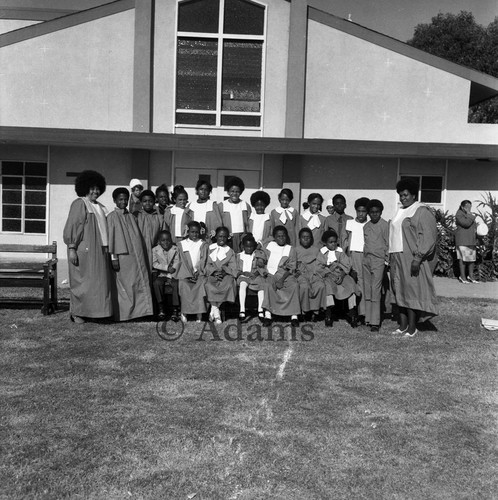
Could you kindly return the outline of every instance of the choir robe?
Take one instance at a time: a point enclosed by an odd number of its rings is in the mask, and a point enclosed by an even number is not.
[[[265,267],[261,268],[257,266],[257,251],[250,255],[245,254],[244,252],[239,252],[236,257],[237,275],[237,284],[239,287],[242,282],[248,283],[248,287],[250,290],[257,291],[264,290],[266,276],[268,275]],[[247,257],[251,257],[250,269],[245,268],[244,261]]]
[[[165,216],[166,212],[170,206],[168,206],[164,208],[160,205],[156,203],[155,208],[157,212],[161,222],[161,229],[170,230],[170,228],[166,221]]]
[[[347,247],[342,249],[350,256],[352,268],[356,273],[358,286],[362,294],[364,289],[363,271],[364,249],[364,228],[367,222],[360,223],[354,219],[350,219],[346,222],[347,242]],[[362,316],[366,315],[365,301],[362,299],[358,304],[358,314]]]
[[[172,240],[174,244],[177,244],[184,239],[185,239],[187,231],[187,224],[193,220],[193,212],[187,208],[183,209],[181,217],[180,228],[181,228],[180,233],[177,233],[176,220],[178,216],[172,212],[173,207],[166,209],[164,215],[164,223],[168,226],[172,236]]]
[[[219,247],[217,243],[213,243],[209,248],[207,260],[204,270],[204,274],[206,278],[205,283],[205,289],[208,302],[218,305],[224,302],[235,302],[236,294],[236,283],[237,271],[236,258],[235,254],[231,248],[227,246],[221,248],[226,249],[226,253],[221,260],[215,255]],[[220,282],[212,275],[218,270],[223,270],[227,273]]]
[[[428,207],[422,205],[416,211],[412,217],[405,218],[402,223],[402,230],[403,248],[402,252],[390,253],[391,279],[392,291],[394,295],[395,302],[398,306],[419,311],[419,321],[424,321],[438,314],[437,300],[432,275],[432,265],[436,255],[437,230],[436,219]],[[411,264],[414,259],[421,260],[419,276],[415,277],[411,276]]]
[[[151,213],[146,212],[142,209],[134,214],[137,219],[138,228],[142,237],[142,241],[145,251],[147,269],[150,275],[152,271],[153,256],[152,251],[153,247],[157,245],[158,235],[159,231],[164,228],[164,222],[162,217],[155,208]]]
[[[325,226],[325,230],[333,230],[337,233],[338,237],[338,246],[343,249],[346,249],[348,245],[348,236],[346,231],[346,227],[347,221],[353,219],[350,215],[344,214],[341,215],[336,212],[326,217]],[[343,217],[341,222],[340,217]]]
[[[367,222],[364,227],[363,288],[363,299],[365,303],[365,322],[374,325],[380,325],[381,317],[381,304],[382,286],[385,269],[385,264],[388,260],[389,236],[389,225],[382,217],[377,223]]]
[[[299,215],[293,207],[288,207],[287,211],[291,212],[292,216],[292,220],[285,213],[283,217],[282,214],[278,212],[278,209],[273,209],[270,214],[271,232],[277,226],[284,226],[287,230],[289,237],[291,246],[297,247],[298,238],[298,234],[297,225],[299,219]],[[281,217],[284,218],[285,222],[282,222]]]
[[[248,223],[248,232],[252,234],[256,240],[257,243],[261,243],[263,245],[271,241],[272,237],[272,231],[270,218],[270,214],[257,214],[254,212],[249,216]],[[260,219],[260,223],[264,220],[263,224],[260,228],[261,234],[254,234],[257,227],[257,219]]]
[[[320,273],[323,277],[325,283],[326,295],[333,295],[336,299],[343,300],[358,292],[357,287],[352,277],[348,274],[351,269],[351,262],[348,256],[339,247],[334,251],[329,250],[327,247],[323,247],[320,251],[318,258],[318,262],[320,267]],[[339,266],[346,274],[343,279],[342,283],[338,284],[332,279],[332,272],[336,266]],[[329,260],[329,252],[334,253]]]
[[[248,232],[248,222],[251,211],[251,207],[245,202],[241,200],[237,205],[242,204],[241,211],[241,215],[242,219],[239,223],[241,231],[234,232],[234,225],[232,219],[231,206],[235,205],[228,200],[226,200],[217,204],[222,218],[222,225],[228,228],[231,238],[231,247],[235,252],[239,252],[241,249],[241,243],[243,235]]]
[[[288,245],[284,245],[284,253],[280,259],[275,270],[270,266],[271,262],[272,253],[281,250],[276,242],[272,241],[265,246],[263,250],[267,264],[268,275],[266,279],[265,285],[263,307],[272,313],[281,316],[297,315],[301,313],[299,285],[294,275],[290,274],[285,280],[282,289],[276,289],[275,284],[287,271],[294,273],[297,265],[296,249]]]
[[[179,267],[174,276],[179,282],[179,292],[181,303],[181,310],[182,314],[200,314],[206,312],[205,296],[206,296],[204,284],[205,280],[204,275],[204,268],[206,264],[208,251],[208,246],[204,241],[199,240],[201,243],[200,248],[199,261],[195,267],[194,267],[190,253],[185,246],[185,242],[191,240],[184,240],[179,242],[177,246],[180,263]],[[197,274],[197,282],[192,282],[188,279],[195,276]]]
[[[153,314],[153,304],[148,271],[139,229],[135,217],[127,210],[117,208],[107,216],[109,244],[109,252],[113,258],[117,255],[119,262],[120,270],[114,273],[114,280],[112,284],[112,292],[114,319],[119,322],[151,315]]]
[[[193,213],[193,221],[202,222],[206,225],[206,235],[205,240],[210,243],[215,234],[217,228],[223,226],[221,215],[218,204],[214,201],[208,200],[204,203],[199,203],[198,201],[192,202],[187,206]]]
[[[313,246],[320,248],[324,245],[321,240],[323,234],[325,230],[325,218],[322,214],[318,214],[319,223],[319,227],[310,227],[311,221],[312,219],[307,220],[306,218],[310,211],[305,211],[305,213],[299,216],[296,229],[298,235],[301,229],[307,227],[305,228],[311,229],[314,241]]]
[[[319,249],[313,246],[305,248],[300,245],[296,247],[297,263],[297,270],[299,274],[297,280],[299,284],[301,308],[303,312],[312,311],[316,311],[326,307],[326,301],[325,284],[320,273],[320,267],[318,257],[320,252]]]
[[[109,258],[107,248],[103,246],[96,216],[88,211],[83,200],[79,197],[71,205],[63,233],[64,244],[75,247],[78,258],[78,266],[68,263],[70,290],[70,311],[72,315],[90,318],[100,318],[112,316],[111,289],[111,278]]]

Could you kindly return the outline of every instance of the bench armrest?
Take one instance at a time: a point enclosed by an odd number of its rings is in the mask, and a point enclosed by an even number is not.
[[[44,268],[49,267],[51,268],[55,268],[58,261],[58,259],[57,258],[53,258],[44,263],[43,266]]]

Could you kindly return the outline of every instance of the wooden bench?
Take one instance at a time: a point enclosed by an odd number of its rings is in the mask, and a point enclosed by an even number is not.
[[[57,295],[57,244],[55,241],[50,245],[32,245],[10,244],[0,244],[0,252],[9,253],[23,253],[52,254],[52,258],[45,262],[28,261],[8,262],[0,264],[0,287],[30,287],[43,288],[43,305],[41,312],[45,315],[52,313],[58,308]],[[2,302],[12,302],[7,298],[2,298]]]

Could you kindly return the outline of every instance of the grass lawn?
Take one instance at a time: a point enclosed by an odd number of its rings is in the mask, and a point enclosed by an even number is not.
[[[198,341],[203,325],[189,323],[180,339],[166,342],[157,335],[155,322],[73,325],[65,312],[43,317],[38,310],[0,309],[1,419],[0,497],[9,499],[42,498],[279,499],[376,498],[416,499],[435,498],[497,498],[497,343],[498,334],[480,329],[480,317],[498,317],[498,301],[440,299],[441,315],[433,321],[437,329],[423,332],[411,340],[392,336],[395,325],[389,320],[377,334],[339,322],[331,329],[308,324],[315,338],[304,342],[298,330],[296,340],[276,341],[250,341],[245,338],[256,330],[256,320],[242,327],[242,341],[225,341],[224,329],[231,324],[230,336],[237,337],[235,320],[216,328],[222,340],[213,342],[212,330],[206,329],[203,341]],[[267,329],[262,329],[262,338],[268,338]]]

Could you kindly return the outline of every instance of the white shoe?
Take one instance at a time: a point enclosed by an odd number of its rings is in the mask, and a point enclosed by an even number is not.
[[[182,323],[186,324],[187,322],[187,317],[182,313],[180,317]]]
[[[469,284],[469,281],[467,281],[461,277],[458,278],[461,283],[464,284]]]
[[[410,334],[408,331],[405,332],[403,336],[405,338],[411,338],[415,336],[418,332],[417,328],[413,333]]]
[[[406,329],[402,330],[399,328],[397,328],[394,332],[393,330],[392,335],[398,335],[403,334],[408,330],[408,326]]]
[[[480,283],[478,280],[475,280],[469,277],[467,277],[467,281],[471,283],[477,284]]]

